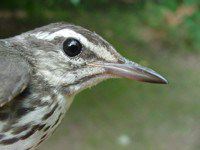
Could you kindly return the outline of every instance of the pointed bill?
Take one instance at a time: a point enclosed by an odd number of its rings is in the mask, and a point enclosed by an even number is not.
[[[168,82],[166,79],[159,74],[152,70],[148,68],[141,66],[136,63],[126,60],[122,62],[124,63],[107,63],[91,64],[89,65],[102,67],[106,70],[106,74],[110,74],[114,76],[128,78],[130,79],[139,81],[144,82],[154,83],[163,84],[167,84]]]

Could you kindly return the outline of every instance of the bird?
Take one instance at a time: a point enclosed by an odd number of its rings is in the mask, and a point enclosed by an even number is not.
[[[70,106],[73,101],[75,95],[85,89],[93,86],[107,79],[114,78],[126,78],[143,82],[166,84],[169,82],[163,77],[154,71],[129,60],[118,53],[112,45],[96,33],[79,26],[64,22],[52,23],[15,36],[4,39],[0,39],[0,150],[33,150],[50,137],[61,122]]]

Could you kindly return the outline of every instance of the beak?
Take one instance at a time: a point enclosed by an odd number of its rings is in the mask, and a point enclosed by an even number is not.
[[[139,64],[132,62],[128,60],[124,60],[117,63],[96,63],[90,64],[88,65],[102,67],[106,70],[106,74],[110,74],[117,77],[121,77],[126,78],[143,82],[155,83],[162,84],[167,84],[168,82],[166,79],[159,74],[152,70],[145,67],[139,65]]]

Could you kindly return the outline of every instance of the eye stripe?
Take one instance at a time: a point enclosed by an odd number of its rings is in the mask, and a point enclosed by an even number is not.
[[[83,31],[85,32],[80,32],[83,30],[80,30],[64,28],[55,32],[49,32],[43,31],[45,32],[40,32],[33,34],[32,35],[39,39],[43,40],[52,41],[56,39],[57,38],[68,38],[72,37],[75,39],[79,40],[86,49],[92,51],[98,58],[103,59],[109,61],[117,61],[115,54],[115,50],[110,46],[109,45],[103,38],[96,34],[91,32],[92,33],[88,33],[91,31],[85,30]],[[98,40],[98,41],[95,40],[99,39]],[[97,39],[94,38],[96,37]]]

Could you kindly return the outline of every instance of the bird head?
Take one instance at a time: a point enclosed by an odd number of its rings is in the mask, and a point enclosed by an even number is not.
[[[80,91],[88,87],[90,87],[106,79],[111,78],[121,77],[144,82],[167,84],[167,80],[157,73],[150,69],[141,66],[134,62],[130,61],[122,56],[115,50],[113,46],[97,34],[81,27],[63,23],[54,23],[28,32],[18,36],[18,39],[23,40],[24,45],[28,51],[30,51],[33,58],[32,59],[34,66],[35,71],[37,76],[42,78],[55,88],[64,90],[68,94],[75,94]]]

